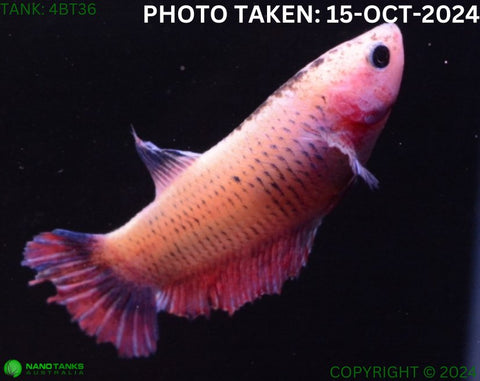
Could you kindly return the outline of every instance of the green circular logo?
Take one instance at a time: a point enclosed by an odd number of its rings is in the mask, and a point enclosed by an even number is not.
[[[22,366],[20,362],[14,359],[10,359],[5,363],[4,367],[4,371],[6,375],[11,376],[14,378],[18,377],[21,374],[22,370]]]

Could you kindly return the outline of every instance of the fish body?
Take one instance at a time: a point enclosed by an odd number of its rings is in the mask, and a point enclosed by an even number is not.
[[[156,187],[155,199],[122,227],[107,234],[86,234],[60,230],[40,234],[26,245],[23,264],[39,271],[32,285],[48,280],[56,285],[58,294],[48,300],[65,305],[73,317],[88,334],[97,336],[97,341],[114,343],[122,357],[145,356],[155,351],[157,336],[156,312],[163,311],[190,318],[209,314],[212,309],[223,309],[231,314],[241,306],[265,294],[279,293],[285,280],[296,276],[306,263],[316,231],[323,219],[335,206],[356,177],[361,177],[373,188],[378,182],[365,166],[399,91],[403,68],[403,46],[400,31],[395,25],[384,24],[334,48],[310,63],[270,96],[258,109],[227,137],[203,154],[159,148],[134,136],[138,153],[150,171]]]

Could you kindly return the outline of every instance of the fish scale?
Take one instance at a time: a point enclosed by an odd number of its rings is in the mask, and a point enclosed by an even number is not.
[[[83,234],[59,229],[39,234],[26,245],[22,264],[38,271],[31,286],[48,280],[56,285],[57,294],[47,300],[65,305],[72,317],[87,334],[96,336],[98,342],[113,343],[122,357],[148,356],[155,351],[158,334],[156,314],[161,311],[192,318],[220,309],[232,314],[243,305],[267,294],[279,293],[284,282],[299,275],[301,268],[306,265],[316,232],[323,219],[335,206],[357,177],[361,177],[373,189],[378,180],[364,167],[386,122],[399,90],[403,68],[403,49],[401,33],[396,26],[384,24],[336,47],[318,58],[301,70],[275,92],[228,136],[203,154],[159,148],[152,143],[143,141],[133,132],[137,151],[152,175],[156,192],[154,200],[124,225],[107,234]]]

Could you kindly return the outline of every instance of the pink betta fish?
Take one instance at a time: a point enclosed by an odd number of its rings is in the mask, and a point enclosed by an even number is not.
[[[72,317],[87,334],[97,337],[97,341],[113,343],[122,357],[147,356],[155,352],[158,333],[156,314],[161,311],[192,318],[220,309],[232,314],[243,305],[264,295],[279,293],[286,279],[297,277],[307,260],[317,228],[358,176],[374,188],[378,180],[364,167],[388,118],[399,91],[404,62],[402,37],[397,25],[384,24],[334,48],[307,65],[276,91],[236,129],[223,140],[202,154],[158,147],[135,136],[136,149],[151,173],[156,189],[155,199],[123,226],[107,234],[86,234],[63,230],[41,233],[26,245],[22,264],[38,271],[30,286],[50,280],[56,287],[58,293],[47,301],[65,305]]]

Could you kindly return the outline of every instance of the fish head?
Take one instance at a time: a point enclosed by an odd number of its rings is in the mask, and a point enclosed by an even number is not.
[[[314,78],[310,78],[311,83],[321,83],[318,89],[310,89],[316,103],[322,107],[325,122],[323,126],[349,149],[353,149],[357,157],[361,162],[365,162],[369,157],[374,145],[390,114],[391,109],[397,98],[401,82],[404,64],[404,56],[402,36],[399,28],[394,24],[383,24],[372,29],[367,32],[332,49],[324,54],[306,68]]]

